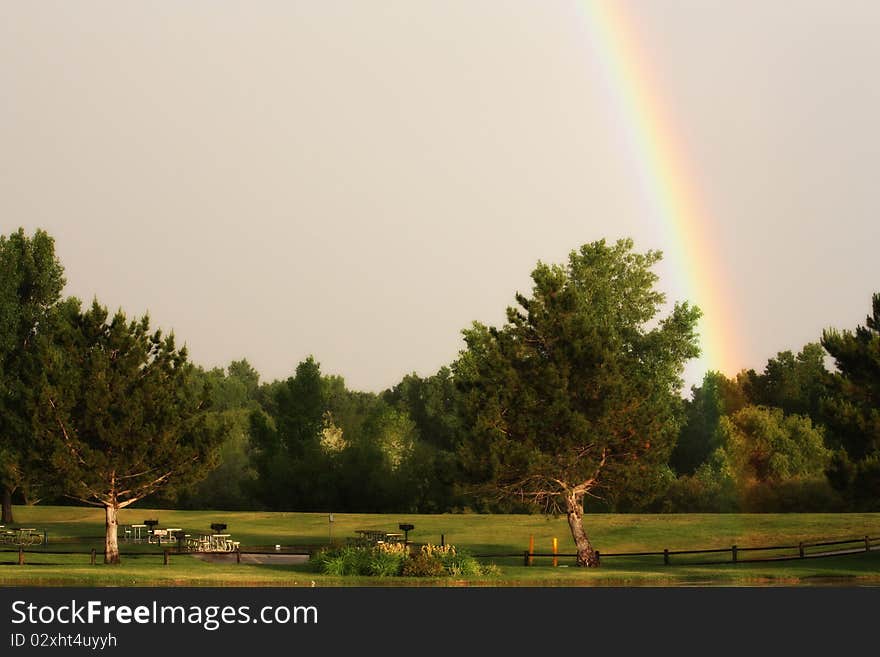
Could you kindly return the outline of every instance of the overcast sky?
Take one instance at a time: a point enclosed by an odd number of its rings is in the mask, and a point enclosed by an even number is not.
[[[195,361],[210,368],[245,356],[267,380],[285,377],[309,354],[356,389],[380,391],[413,370],[426,376],[452,360],[463,346],[459,331],[475,320],[499,325],[515,291],[526,290],[536,261],[562,262],[570,250],[595,239],[632,236],[638,249],[663,248],[669,230],[646,212],[635,189],[633,165],[590,37],[582,0],[421,0],[230,2],[35,2],[3,0],[0,14],[0,232],[43,227],[53,235],[68,278],[67,293],[151,318],[186,342]],[[874,1],[636,0],[621,2],[638,33],[707,212],[705,229],[720,247],[711,255],[730,295],[725,301],[742,346],[742,367],[760,368],[776,353],[817,339],[825,326],[852,327],[865,320],[872,292],[880,290],[878,163],[880,159],[880,3]],[[702,376],[696,364],[687,371],[690,384]]]

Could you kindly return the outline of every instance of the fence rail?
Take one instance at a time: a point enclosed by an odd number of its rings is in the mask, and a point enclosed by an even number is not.
[[[814,558],[823,558],[856,554],[880,550],[880,537],[866,536],[858,538],[802,542],[797,544],[765,546],[743,546],[733,545],[729,547],[697,549],[632,552],[615,552],[603,553],[597,550],[596,555],[601,560],[612,558],[662,557],[664,565],[716,565],[730,563],[756,563]],[[266,556],[271,555],[309,556],[312,550],[301,546],[276,549],[270,547],[256,546],[250,549],[238,549],[228,552],[190,550],[167,547],[161,550],[119,551],[121,557],[162,557],[167,565],[172,555],[235,555],[237,563],[241,562],[242,555]],[[85,555],[94,565],[97,555],[103,554],[103,550],[47,550],[44,546],[0,547],[0,553],[18,554],[18,564],[25,564],[25,554],[60,555]],[[576,558],[578,553],[538,552],[526,550],[521,552],[507,553],[475,554],[476,558],[522,558],[525,566],[531,566],[534,559],[553,559],[556,566],[559,559]],[[716,555],[730,553],[730,559],[716,561],[703,561],[673,560],[673,557],[697,555]],[[755,553],[762,552],[793,552],[758,558],[740,559],[740,553]],[[816,548],[841,548],[836,549],[807,552]]]
[[[173,548],[163,548],[162,550],[124,551],[119,552],[119,557],[133,557],[162,558],[165,565],[169,564],[172,556],[199,555],[209,555],[213,557],[227,555],[235,557],[237,563],[241,563],[241,557],[251,555],[263,556],[268,555],[309,556],[311,552],[300,549],[274,550],[264,549],[242,550],[238,549],[224,552],[214,551],[180,550]],[[26,565],[26,554],[53,555],[80,555],[89,557],[90,564],[94,565],[103,554],[103,550],[93,548],[89,551],[75,550],[60,550],[26,549],[22,545],[16,549],[0,548],[0,553],[17,554],[18,565]]]
[[[664,565],[715,565],[727,563],[756,563],[800,559],[834,557],[880,550],[880,537],[861,536],[857,538],[837,540],[801,542],[789,545],[757,546],[742,546],[734,545],[729,547],[681,550],[671,550],[635,552],[596,552],[598,559],[626,557],[662,557]],[[555,565],[559,558],[577,558],[577,553],[539,552],[526,550],[518,553],[499,553],[474,555],[479,558],[523,558],[524,565],[531,566],[534,559],[553,559]],[[698,562],[688,561],[673,562],[672,556],[724,554],[730,554],[731,558],[727,560]],[[771,552],[796,551],[797,553],[744,559],[739,556],[742,552],[755,552]],[[844,549],[807,552],[809,548],[825,548],[834,546],[841,547],[847,545],[859,546]]]

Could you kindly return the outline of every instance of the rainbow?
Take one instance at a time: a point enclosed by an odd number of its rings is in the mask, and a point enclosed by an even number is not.
[[[698,192],[697,178],[689,169],[681,139],[677,138],[672,120],[667,112],[634,23],[617,0],[577,0],[576,6],[588,31],[588,37],[601,64],[608,90],[615,105],[615,112],[639,178],[641,193],[663,236],[664,261],[671,262],[675,274],[673,283],[676,297],[696,303],[704,313],[700,328],[703,355],[699,364],[702,370],[714,369],[732,375],[743,365],[736,330],[736,321],[728,301],[731,297],[724,284],[725,278],[717,265],[718,246],[714,244],[706,219],[707,214]]]

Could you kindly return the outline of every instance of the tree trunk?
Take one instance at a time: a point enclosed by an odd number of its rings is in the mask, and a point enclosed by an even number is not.
[[[570,529],[577,548],[577,565],[583,567],[599,567],[599,562],[598,557],[589,540],[583,526],[583,494],[570,493],[566,498],[567,516]]]
[[[2,494],[2,515],[0,515],[0,524],[10,524],[14,523],[13,514],[12,497],[13,489],[4,484]]]
[[[120,563],[120,558],[118,544],[117,533],[118,523],[117,519],[118,507],[113,505],[105,505],[106,518],[105,525],[105,547],[104,564],[116,564]]]

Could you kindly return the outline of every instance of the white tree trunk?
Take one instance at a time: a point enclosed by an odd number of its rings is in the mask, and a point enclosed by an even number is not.
[[[583,494],[570,493],[566,496],[567,516],[570,529],[575,543],[577,547],[577,565],[584,567],[599,567],[599,559],[583,527]]]
[[[116,564],[120,563],[120,558],[118,544],[118,523],[117,519],[118,507],[114,505],[106,505],[105,508],[106,519],[105,524],[105,547],[104,564]]]

